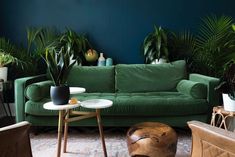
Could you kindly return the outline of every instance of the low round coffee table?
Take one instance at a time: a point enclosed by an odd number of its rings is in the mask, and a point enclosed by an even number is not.
[[[169,126],[165,124],[156,122],[143,122],[145,123],[140,123],[133,126],[128,130],[127,135],[127,140],[128,150],[131,157],[138,156],[159,157],[175,157],[176,150],[177,144],[177,135],[175,131]]]
[[[104,153],[104,156],[107,157],[107,153],[105,143],[104,137],[102,124],[100,114],[100,109],[111,107],[113,103],[112,101],[104,99],[91,99],[89,100],[88,100],[81,102],[81,106],[85,108],[94,109],[96,110],[96,116],[99,129],[100,137],[101,137],[102,145]]]

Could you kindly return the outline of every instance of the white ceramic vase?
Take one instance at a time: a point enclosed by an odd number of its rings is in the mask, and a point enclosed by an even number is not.
[[[1,67],[0,70],[0,79],[3,79],[5,83],[6,80],[7,82],[7,76],[8,68],[6,67]]]
[[[233,100],[227,95],[229,94],[222,94],[223,100],[224,109],[227,111],[235,111],[235,100]]]
[[[100,52],[100,57],[98,59],[98,66],[105,66],[106,62],[104,57],[102,52],[101,54]]]

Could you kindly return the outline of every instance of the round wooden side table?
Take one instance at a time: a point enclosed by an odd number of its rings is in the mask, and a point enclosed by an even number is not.
[[[157,157],[175,157],[176,150],[177,144],[177,135],[175,131],[169,126],[165,124],[156,122],[145,122],[134,125],[130,128],[127,133],[127,143],[129,154],[132,157],[140,156]]]
[[[224,107],[222,106],[216,106],[214,107],[213,108],[213,109],[211,121],[211,125],[214,126],[222,128],[226,130],[233,131],[235,131],[232,127],[233,125],[233,120],[235,117],[235,112],[229,111],[224,110]]]

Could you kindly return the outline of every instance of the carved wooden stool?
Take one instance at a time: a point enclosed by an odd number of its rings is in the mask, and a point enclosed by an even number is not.
[[[177,135],[175,131],[169,126],[168,125],[156,122],[143,122],[145,123],[140,123],[133,126],[128,130],[127,135],[127,140],[128,150],[131,157],[142,157],[140,156],[147,157],[174,157],[176,152],[177,146]]]

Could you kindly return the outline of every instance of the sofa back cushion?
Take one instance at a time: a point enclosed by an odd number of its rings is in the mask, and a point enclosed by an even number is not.
[[[115,70],[116,74],[115,77],[116,81],[115,83],[115,87],[118,92],[148,92],[169,91],[174,91],[176,90],[176,86],[180,80],[185,79],[186,77],[186,64],[184,60],[179,60],[181,61],[176,61],[171,63],[157,64],[134,64],[130,65],[122,64],[116,65],[116,69]]]
[[[68,77],[68,85],[70,86],[81,87],[86,88],[86,92],[113,92],[115,91],[114,76],[114,67],[112,66],[103,67],[93,66],[74,66],[71,71]]]

